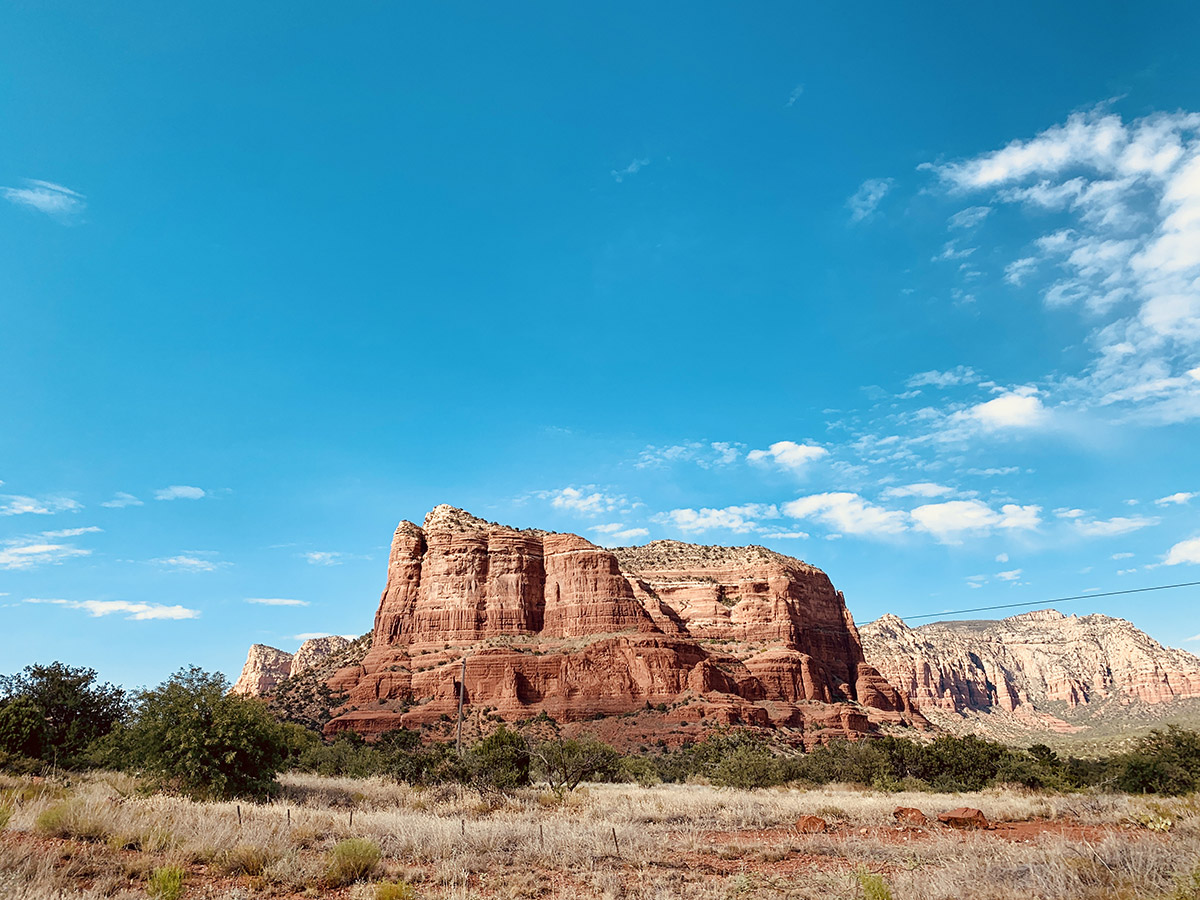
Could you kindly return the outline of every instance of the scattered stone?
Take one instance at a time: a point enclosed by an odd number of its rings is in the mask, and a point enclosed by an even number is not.
[[[928,819],[918,808],[904,807],[897,807],[893,812],[893,817],[899,825],[905,826],[920,827],[928,824]]]
[[[990,827],[988,820],[980,810],[973,808],[962,807],[938,814],[938,821],[947,826],[959,829],[985,829]]]
[[[795,826],[797,831],[802,834],[819,834],[826,833],[829,829],[828,823],[822,817],[811,815],[803,815],[797,821]]]

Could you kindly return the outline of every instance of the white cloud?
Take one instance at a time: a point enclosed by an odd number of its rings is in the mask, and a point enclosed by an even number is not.
[[[1200,538],[1192,538],[1175,544],[1169,550],[1164,560],[1164,565],[1195,564],[1200,564]]]
[[[851,213],[851,222],[857,222],[862,221],[872,216],[875,212],[883,198],[891,187],[892,179],[869,179],[863,182],[854,194],[845,202]]]
[[[171,485],[166,488],[160,489],[155,492],[155,499],[161,501],[171,501],[180,499],[197,500],[205,497],[207,492],[203,489],[198,487],[185,485]]]
[[[703,469],[715,468],[731,464],[740,457],[742,445],[729,442],[706,442],[695,441],[687,443],[660,447],[652,445],[643,450],[634,464],[636,468],[664,467],[677,462],[691,462]]]
[[[1056,517],[1066,519],[1079,519],[1086,515],[1084,510],[1076,508],[1056,508],[1053,512]]]
[[[590,517],[617,510],[627,508],[629,505],[624,496],[606,494],[594,485],[585,485],[580,488],[572,486],[557,490],[536,492],[534,496],[549,500],[554,508]]]
[[[47,599],[27,598],[24,602],[34,604],[52,604],[85,611],[94,617],[99,617],[117,614],[125,614],[127,620],[174,620],[193,619],[199,617],[200,611],[176,605],[121,601],[71,601],[59,599]]]
[[[590,530],[604,536],[604,543],[608,546],[615,546],[627,541],[648,536],[649,531],[641,527],[628,527],[621,523],[610,523],[592,527]]]
[[[951,387],[975,382],[979,380],[978,376],[974,370],[969,367],[959,365],[951,370],[944,371],[932,370],[912,375],[905,384],[912,389],[926,386],[941,388]]]
[[[949,218],[949,224],[951,228],[964,229],[974,228],[983,222],[992,211],[991,207],[985,206],[971,206],[956,213]]]
[[[798,84],[791,92],[787,101],[785,107],[790,108],[794,106],[804,92],[804,84]]]
[[[1131,558],[1136,554],[1129,552],[1120,552],[1113,554],[1110,558],[1113,560],[1121,560]]]
[[[1007,563],[1009,560],[1009,555],[1006,553],[1000,553],[995,557],[995,561],[999,563]]]
[[[906,518],[903,512],[887,509],[874,504],[855,493],[845,492],[832,492],[806,496],[783,504],[782,509],[785,515],[795,519],[812,519],[828,525],[842,533],[860,535],[886,535],[899,534],[907,529]]]
[[[133,506],[141,506],[145,504],[134,495],[124,492],[117,492],[111,500],[101,503],[101,506],[109,508],[123,508]]]
[[[953,493],[953,489],[942,485],[930,482],[921,482],[907,485],[888,488],[883,492],[883,496],[890,498],[899,498],[912,497],[933,498]]]
[[[999,513],[978,499],[950,501],[916,507],[911,513],[917,529],[931,534],[943,543],[959,543],[965,534],[988,534],[994,529],[1034,530],[1040,523],[1040,507],[1006,504]]]
[[[751,450],[746,457],[749,462],[759,464],[770,463],[799,474],[812,462],[828,455],[828,449],[812,444],[799,444],[787,440],[774,443],[766,450]]]
[[[610,173],[617,183],[623,182],[626,178],[637,174],[643,168],[649,165],[651,161],[649,158],[634,158],[628,165],[621,169],[613,169]]]
[[[1184,641],[1192,642],[1195,641],[1200,641],[1200,634],[1198,634],[1184,639]]]
[[[244,602],[251,604],[271,606],[309,606],[309,602],[296,599],[286,598],[246,598]]]
[[[9,541],[0,547],[0,569],[11,570],[23,570],[46,564],[55,565],[68,559],[92,555],[90,550],[64,544],[50,543],[23,543],[19,541]]]
[[[1103,108],[1079,113],[1031,138],[967,160],[923,167],[936,172],[952,195],[988,191],[995,201],[1030,210],[1029,223],[1045,221],[1045,210],[1056,211],[1055,227],[1032,240],[1022,256],[1007,265],[1006,280],[1021,284],[1037,271],[1047,306],[1079,306],[1091,317],[1091,363],[1081,374],[1061,380],[1060,391],[1085,408],[1111,408],[1117,417],[1148,424],[1164,424],[1200,418],[1200,392],[1192,376],[1200,350],[1200,115],[1192,112],[1156,113],[1127,122]]]
[[[1129,517],[1116,517],[1106,520],[1092,520],[1076,519],[1074,523],[1075,528],[1083,535],[1089,537],[1108,537],[1130,533],[1141,529],[1159,524],[1160,520],[1154,517],[1136,516]]]
[[[1196,493],[1188,492],[1178,492],[1171,495],[1160,498],[1154,501],[1158,505],[1162,506],[1171,505],[1182,505],[1186,504],[1192,499],[1197,496]]]
[[[341,565],[345,554],[339,552],[327,551],[309,551],[301,554],[309,563],[315,565],[330,566]]]
[[[46,515],[62,512],[73,512],[82,509],[82,504],[70,498],[58,496],[54,497],[40,498],[17,495],[8,495],[0,499],[0,516],[7,516],[27,514]]]
[[[25,179],[23,188],[0,187],[0,196],[12,203],[27,207],[61,220],[68,219],[83,211],[86,205],[86,198],[81,194],[61,185],[41,180]]]
[[[808,532],[800,531],[777,531],[777,532],[764,533],[763,537],[770,539],[808,539],[810,536]]]
[[[974,247],[964,248],[958,248],[956,240],[952,240],[945,243],[941,252],[930,259],[934,262],[962,260],[972,255],[978,249]]]
[[[1038,396],[1038,390],[1030,385],[1007,391],[994,399],[980,403],[972,407],[963,414],[957,414],[960,418],[964,415],[976,421],[985,428],[993,430],[1030,428],[1042,424],[1047,418],[1046,410]]]
[[[722,508],[702,508],[698,510],[689,508],[676,509],[653,517],[653,521],[674,527],[685,532],[698,532],[716,529],[729,530],[738,533],[754,531],[759,529],[758,520],[780,518],[777,506],[753,503]]]
[[[196,556],[186,555],[178,555],[172,557],[155,559],[150,561],[156,564],[181,571],[204,572],[212,572],[223,566],[228,565],[227,563],[216,562]]]
[[[86,527],[72,528],[53,531],[42,532],[42,537],[53,539],[75,537],[90,533],[99,533],[104,530],[96,526],[88,526]]]
[[[1010,582],[1016,581],[1021,577],[1022,573],[1021,568],[997,573],[995,577],[1000,580]]]

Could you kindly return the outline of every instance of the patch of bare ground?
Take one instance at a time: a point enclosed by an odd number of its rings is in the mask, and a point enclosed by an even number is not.
[[[508,797],[486,796],[456,787],[417,789],[384,781],[286,776],[282,796],[272,804],[204,803],[142,792],[136,780],[98,773],[67,782],[34,784],[29,779],[0,779],[0,808],[10,812],[0,839],[0,898],[63,900],[163,897],[164,870],[179,872],[183,898],[214,900],[327,897],[348,900],[591,898],[610,900],[846,899],[957,900],[1171,898],[1200,897],[1195,873],[1200,861],[1200,803],[1194,798],[1163,800],[1107,794],[1061,795],[999,790],[970,795],[880,793],[846,788],[739,791],[700,785],[590,785],[560,799],[536,787]],[[929,815],[962,805],[980,808],[993,825],[988,830],[958,831],[937,825],[902,829],[891,818],[896,806],[915,806]],[[333,864],[350,839],[366,861],[365,875]],[[800,834],[793,825],[801,815],[821,816],[831,826],[826,834]]]

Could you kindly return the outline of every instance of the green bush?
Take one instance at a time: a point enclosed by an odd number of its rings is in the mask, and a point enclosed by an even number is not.
[[[408,883],[404,881],[397,882],[381,882],[375,887],[374,900],[416,900],[417,895],[415,889]]]
[[[72,838],[85,841],[103,841],[108,835],[105,826],[89,814],[82,803],[72,800],[67,800],[55,804],[42,811],[35,820],[35,829],[44,834],[57,837]]]
[[[354,838],[340,841],[328,854],[325,878],[327,885],[331,887],[339,887],[367,878],[375,869],[381,858],[380,848],[372,842],[365,839]]]
[[[167,865],[154,869],[150,874],[147,885],[147,893],[158,900],[179,900],[184,893],[185,873],[181,867],[176,865]]]
[[[862,891],[864,900],[892,900],[893,896],[890,888],[882,876],[869,872],[861,867],[854,872],[854,877]]]
[[[220,867],[226,874],[258,876],[262,874],[265,869],[275,861],[277,857],[269,848],[260,845],[240,844],[223,852],[219,858]]]
[[[470,784],[483,791],[506,792],[530,784],[531,755],[525,738],[501,725],[497,730],[472,747],[465,761],[465,768]]]
[[[139,695],[133,718],[125,738],[130,761],[141,766],[161,783],[199,798],[268,797],[278,790],[276,775],[285,762],[286,736],[281,726],[259,701],[228,694],[228,684],[222,675],[207,673],[195,667],[181,670],[157,688]]]
[[[719,786],[746,789],[765,787],[779,782],[779,769],[771,752],[764,746],[754,746],[746,744],[735,748],[719,760],[713,768],[710,779],[715,784]]]
[[[97,684],[95,670],[55,662],[49,665],[30,665],[16,675],[0,678],[0,751],[69,768],[86,764],[86,750],[91,743],[111,731],[128,713],[128,704],[124,691],[109,684]]]

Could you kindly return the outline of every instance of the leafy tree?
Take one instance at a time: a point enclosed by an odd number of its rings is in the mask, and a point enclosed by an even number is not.
[[[620,756],[614,749],[593,738],[588,737],[566,739],[558,735],[549,739],[537,742],[530,748],[530,755],[539,773],[547,782],[552,790],[560,796],[572,791],[584,780],[611,780],[619,770]]]
[[[140,694],[127,738],[131,759],[167,785],[199,797],[229,798],[238,796],[265,797],[277,792],[276,775],[285,763],[289,736],[261,702],[228,694],[228,683],[222,675],[203,671],[195,666],[182,669],[158,687]]]
[[[0,710],[8,710],[14,703],[19,705],[4,717],[7,737],[0,737],[4,741],[12,740],[24,743],[27,749],[36,751],[36,758],[71,768],[86,762],[85,752],[91,743],[111,731],[128,712],[128,704],[124,691],[110,684],[98,684],[96,671],[86,667],[70,667],[58,661],[48,665],[30,665],[18,674],[0,678]],[[33,727],[31,709],[35,709],[42,719],[42,728]]]
[[[466,773],[470,782],[481,791],[505,792],[528,785],[530,781],[531,755],[526,740],[519,734],[500,725],[494,732],[472,747],[465,761]]]
[[[17,756],[35,760],[41,759],[46,747],[47,730],[45,717],[41,709],[33,700],[26,696],[18,696],[5,703],[0,709],[0,750]]]

